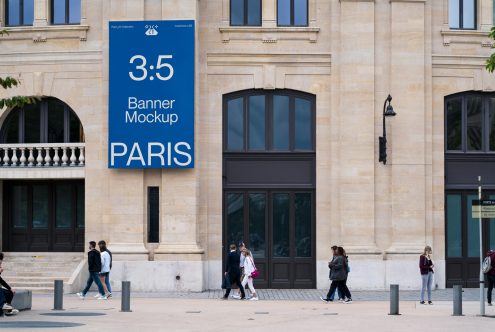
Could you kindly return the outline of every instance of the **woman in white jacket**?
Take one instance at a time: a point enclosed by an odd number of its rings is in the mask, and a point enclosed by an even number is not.
[[[110,266],[111,258],[109,254],[106,249],[106,245],[103,243],[104,244],[99,244],[101,260],[101,270],[99,274],[99,277],[101,281],[105,294],[108,299],[112,295],[109,291],[106,285],[105,280],[105,279],[108,275],[110,271]]]
[[[253,285],[253,279],[250,274],[256,270],[251,252],[247,249],[242,253],[245,257],[244,264],[244,277],[242,281],[242,286],[245,287],[247,283],[252,293],[252,298],[249,300],[252,300],[257,301],[258,299],[255,289]]]

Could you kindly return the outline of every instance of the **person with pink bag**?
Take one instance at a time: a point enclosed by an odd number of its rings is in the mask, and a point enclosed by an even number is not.
[[[252,292],[252,296],[250,300],[255,301],[259,300],[258,299],[258,295],[257,297],[256,291],[253,285],[253,279],[257,277],[259,274],[258,270],[257,270],[250,250],[246,249],[242,252],[245,257],[244,264],[244,277],[242,281],[242,285],[245,289],[246,284],[250,285],[249,286],[250,291]]]

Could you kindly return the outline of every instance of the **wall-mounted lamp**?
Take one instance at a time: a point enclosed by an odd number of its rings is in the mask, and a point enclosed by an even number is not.
[[[386,132],[385,117],[394,116],[396,115],[391,104],[392,96],[389,94],[384,103],[383,110],[383,136],[379,136],[379,162],[383,162],[384,166],[386,164],[387,158],[386,146],[387,142],[386,136]],[[388,105],[387,107],[387,103],[388,101]]]

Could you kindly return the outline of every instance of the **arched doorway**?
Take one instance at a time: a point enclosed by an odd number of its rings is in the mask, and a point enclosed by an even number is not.
[[[479,233],[479,220],[472,218],[472,206],[473,200],[478,200],[477,183],[478,176],[482,176],[483,192],[483,199],[495,199],[495,93],[469,92],[464,92],[445,97],[445,202],[446,286],[451,287],[455,284],[460,284],[466,287],[479,287],[480,238]],[[483,252],[495,247],[495,219],[483,219]]]
[[[55,251],[67,252],[84,250],[84,179],[45,179],[34,176],[29,179],[6,179],[2,181],[3,187],[3,220],[3,250],[16,252]],[[59,143],[63,144],[84,142],[84,132],[82,124],[73,110],[66,104],[56,98],[44,98],[38,103],[11,110],[5,119],[0,130],[0,144],[9,144],[13,147],[20,147],[10,153],[17,153],[17,159],[20,159],[21,147],[26,145],[33,146],[43,146],[47,144]],[[36,172],[36,167],[21,165],[28,172]],[[51,153],[52,160],[54,151],[44,148],[46,154]],[[21,167],[16,164],[3,167]]]
[[[255,282],[257,287],[268,288],[316,288],[315,223],[315,188],[316,184],[315,149],[315,96],[309,94],[291,90],[248,90],[225,95],[223,102],[223,209],[223,245],[226,250],[229,244],[243,241],[252,252],[261,275]]]

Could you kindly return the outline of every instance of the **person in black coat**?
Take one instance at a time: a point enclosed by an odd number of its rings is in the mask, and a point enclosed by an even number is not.
[[[106,300],[107,298],[104,292],[102,284],[99,277],[99,273],[101,270],[101,257],[100,252],[96,250],[96,241],[90,241],[89,244],[88,261],[88,265],[89,275],[86,286],[82,292],[76,294],[82,299],[86,298],[86,294],[89,290],[94,281],[97,286],[98,290],[100,294],[99,300]]]
[[[225,276],[230,276],[231,286],[235,283],[237,284],[241,293],[241,300],[245,299],[245,292],[240,280],[241,271],[240,270],[240,254],[236,250],[236,245],[231,243],[230,247],[230,251],[228,255],[225,270]],[[230,292],[232,288],[227,288],[225,294],[222,299],[227,300]]]

